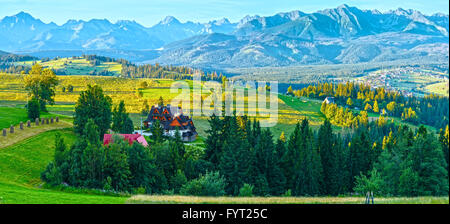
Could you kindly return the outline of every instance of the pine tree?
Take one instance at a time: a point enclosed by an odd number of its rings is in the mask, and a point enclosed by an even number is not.
[[[323,170],[322,169],[321,161],[319,152],[314,148],[314,138],[307,119],[303,119],[300,129],[300,147],[297,149],[300,150],[300,158],[297,172],[295,185],[294,190],[294,195],[320,195],[321,185],[323,183],[322,174]]]
[[[221,136],[223,128],[223,125],[221,120],[214,114],[213,114],[208,121],[210,128],[210,129],[206,131],[208,136],[207,137],[205,141],[206,146],[205,151],[205,159],[216,165],[219,163],[221,157],[222,151],[222,141]]]
[[[353,102],[351,98],[348,98],[346,102],[347,105],[352,106],[353,104]]]
[[[112,113],[113,117],[112,122],[113,120],[112,129],[113,131],[117,133],[126,134],[132,134],[134,130],[134,126],[132,120],[130,119],[125,107],[124,101],[120,101],[119,105],[115,108],[114,109]]]
[[[225,177],[227,181],[226,192],[232,195],[239,195],[239,190],[245,183],[249,183],[248,179],[252,177],[248,174],[252,169],[252,162],[251,153],[249,149],[248,143],[242,139],[235,116],[229,118],[229,127],[223,131],[227,132],[223,144],[223,152],[219,164],[219,169],[221,174]]]
[[[441,149],[440,150],[437,142],[432,134],[428,134],[427,130],[422,125],[418,131],[416,138],[409,155],[408,160],[414,161],[412,166],[419,176],[419,181],[418,185],[419,195],[432,195],[436,196],[443,195],[448,195],[449,189],[448,173],[445,168],[446,168],[445,160]]]
[[[379,108],[378,103],[376,100],[373,105],[373,110],[375,113],[379,113],[380,112]]]
[[[162,128],[159,120],[157,120],[153,122],[151,128],[151,139],[155,141],[157,143],[162,143],[164,141],[163,134],[164,131],[163,128]]]
[[[323,193],[327,195],[338,195],[340,188],[339,180],[341,177],[339,171],[340,167],[339,166],[338,150],[335,144],[335,137],[332,131],[331,124],[328,120],[325,120],[323,125],[320,127],[318,135],[318,149],[320,153],[323,170]]]
[[[352,183],[356,182],[355,181],[355,177],[360,175],[360,173],[366,174],[371,168],[369,153],[370,148],[371,150],[371,145],[367,136],[367,132],[363,131],[352,138],[350,146],[350,159]]]
[[[289,189],[294,190],[296,178],[296,171],[297,171],[299,167],[298,168],[300,157],[299,149],[300,143],[300,123],[297,123],[294,131],[291,135],[288,141],[286,150],[282,157],[281,166],[281,167],[286,178],[286,189]]]
[[[261,136],[261,137],[255,147],[256,166],[258,173],[267,183],[269,189],[258,189],[259,186],[255,184],[257,195],[264,195],[268,194],[275,195],[281,195],[284,191],[285,178],[279,166],[279,162],[277,159],[277,154],[273,140],[273,136],[269,130],[263,130]]]

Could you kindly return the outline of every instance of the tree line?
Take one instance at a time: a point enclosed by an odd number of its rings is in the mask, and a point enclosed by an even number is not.
[[[326,83],[322,83],[314,84],[298,90],[293,90],[292,87],[288,88],[288,94],[300,97],[306,97],[324,100],[327,97],[335,97],[335,102],[340,105],[349,107],[358,108],[366,111],[400,118],[413,124],[424,124],[432,126],[438,129],[445,128],[449,121],[449,101],[448,97],[432,94],[428,95],[424,97],[408,96],[403,95],[397,91],[389,91],[382,87],[372,88],[370,85],[349,82],[340,84]]]

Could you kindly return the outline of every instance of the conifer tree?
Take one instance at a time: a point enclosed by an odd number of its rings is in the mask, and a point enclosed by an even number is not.
[[[223,143],[223,152],[219,164],[219,169],[221,174],[225,177],[227,181],[227,185],[225,189],[228,194],[235,195],[239,195],[239,190],[245,183],[249,183],[248,179],[251,178],[248,171],[252,170],[252,161],[251,154],[249,148],[248,143],[242,139],[235,116],[229,118],[229,128],[223,130],[227,133]]]
[[[320,156],[318,152],[314,146],[314,138],[307,119],[303,119],[300,129],[300,144],[298,149],[300,152],[300,158],[297,172],[295,185],[294,190],[294,195],[319,195],[323,181],[322,176],[322,168]]]
[[[213,114],[208,121],[210,128],[210,129],[206,131],[208,135],[206,140],[205,141],[206,146],[205,151],[205,159],[216,165],[219,163],[222,152],[222,141],[221,136],[223,128],[222,125],[223,125],[221,120],[214,114]]]
[[[281,167],[286,178],[286,189],[289,189],[294,190],[296,178],[296,171],[297,171],[299,167],[298,168],[300,157],[299,149],[300,143],[300,123],[297,123],[295,129],[291,135],[288,141],[286,150],[282,157],[281,166]]]
[[[339,192],[339,180],[341,177],[339,174],[339,162],[338,153],[342,153],[337,151],[338,150],[335,144],[335,137],[332,131],[331,127],[331,123],[327,120],[325,120],[323,125],[320,127],[318,135],[318,149],[320,153],[323,170],[323,193],[327,195],[337,195]]]
[[[285,178],[279,166],[279,162],[277,159],[277,154],[273,140],[273,136],[269,130],[263,130],[260,139],[255,147],[256,167],[259,173],[264,179],[267,183],[268,187],[267,192],[263,191],[260,192],[260,195],[270,194],[275,195],[281,195],[284,191]]]

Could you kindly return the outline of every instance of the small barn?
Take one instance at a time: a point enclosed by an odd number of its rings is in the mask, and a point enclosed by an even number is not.
[[[126,141],[131,145],[135,142],[137,142],[146,147],[148,146],[148,144],[144,137],[139,134],[118,134],[123,137],[124,137],[124,141]],[[112,134],[106,134],[104,135],[103,144],[106,146],[113,142],[112,136],[114,135]]]

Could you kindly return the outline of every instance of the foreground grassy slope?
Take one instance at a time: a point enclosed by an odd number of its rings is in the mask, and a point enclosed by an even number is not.
[[[0,149],[0,203],[76,203],[124,203],[127,198],[123,197],[107,196],[91,194],[75,193],[63,192],[55,190],[41,188],[40,174],[52,159],[54,154],[54,139],[57,132],[61,133],[67,144],[72,144],[76,137],[70,129],[65,130],[53,131],[46,132],[27,139],[19,143],[12,146]]]

